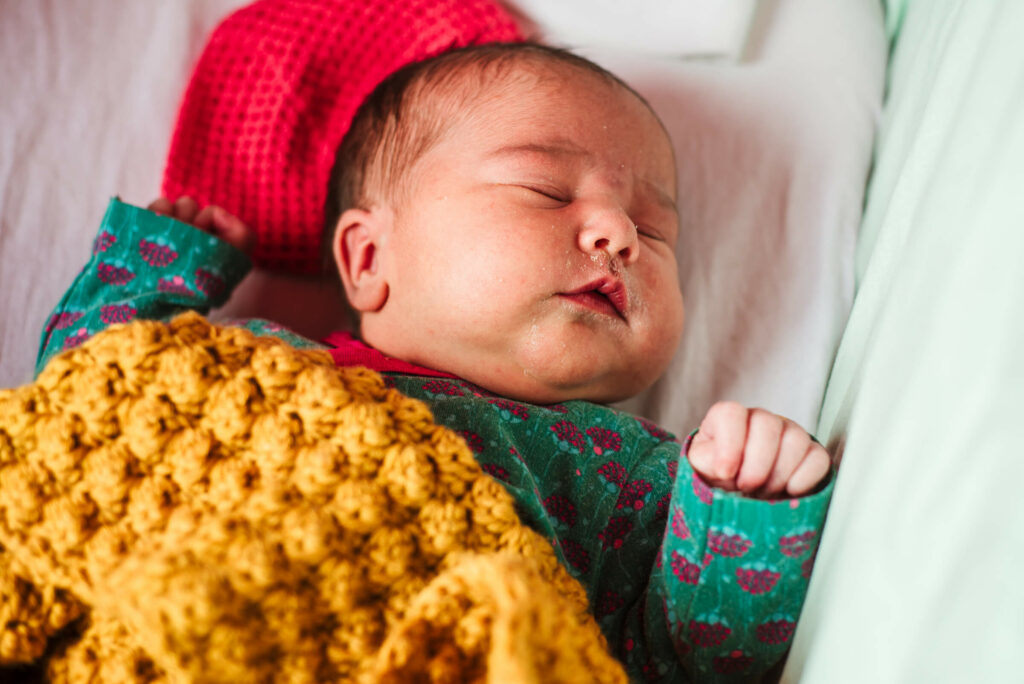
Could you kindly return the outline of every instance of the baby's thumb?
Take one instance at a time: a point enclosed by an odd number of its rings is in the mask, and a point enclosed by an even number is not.
[[[221,207],[214,207],[212,211],[213,227],[216,236],[247,254],[251,254],[256,245],[256,233],[240,219]]]
[[[746,429],[747,409],[734,402],[720,402],[711,407],[702,422],[699,430],[692,440],[688,453],[688,458],[695,471],[711,484],[729,490],[735,489],[735,479],[742,463]]]
[[[693,470],[709,483],[713,484],[720,480],[716,459],[716,446],[714,440],[705,433],[699,431],[692,440],[687,453],[687,457]]]

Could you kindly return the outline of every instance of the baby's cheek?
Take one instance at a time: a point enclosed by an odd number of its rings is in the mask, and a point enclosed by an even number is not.
[[[551,354],[549,347],[553,344],[549,335],[545,335],[538,323],[534,322],[527,325],[519,343],[519,349],[509,349],[514,357],[519,359],[520,363],[525,367],[531,367],[539,364],[544,365]]]
[[[633,328],[637,335],[644,338],[643,344],[652,352],[662,349],[674,350],[681,336],[684,318],[683,300],[678,288],[648,288],[634,315]]]

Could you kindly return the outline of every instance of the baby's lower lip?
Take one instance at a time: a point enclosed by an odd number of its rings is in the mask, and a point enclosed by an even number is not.
[[[572,294],[561,294],[560,297],[592,311],[617,318],[621,318],[620,313],[605,295],[595,291],[589,291],[585,292]]]

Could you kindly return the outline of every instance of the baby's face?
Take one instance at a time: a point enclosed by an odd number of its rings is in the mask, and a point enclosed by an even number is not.
[[[683,313],[675,253],[678,225],[674,160],[669,138],[648,108],[630,92],[593,74],[560,65],[553,70],[558,79],[516,78],[511,83],[479,93],[469,110],[410,170],[408,192],[394,209],[392,227],[376,255],[388,279],[387,301],[378,313],[364,314],[362,332],[367,342],[392,355],[458,375],[496,393],[539,404],[578,398],[608,402],[634,395],[652,383],[669,363],[681,334]]]

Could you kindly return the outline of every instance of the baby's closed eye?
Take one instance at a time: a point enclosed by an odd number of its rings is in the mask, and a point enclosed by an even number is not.
[[[662,231],[655,227],[641,223],[635,223],[638,235],[659,242],[668,242]]]
[[[552,186],[548,186],[531,184],[521,184],[514,187],[523,192],[527,199],[538,201],[542,204],[551,206],[551,208],[560,208],[572,202],[571,194],[564,190]]]

